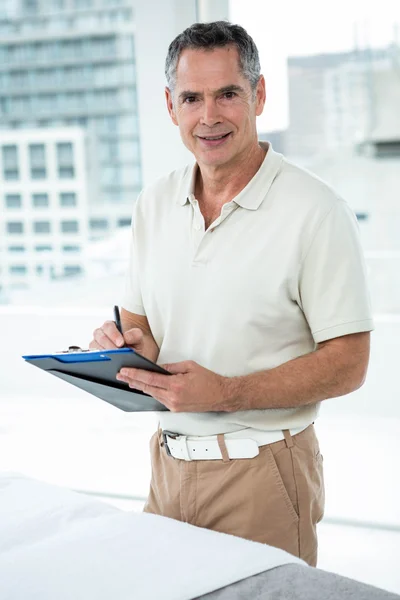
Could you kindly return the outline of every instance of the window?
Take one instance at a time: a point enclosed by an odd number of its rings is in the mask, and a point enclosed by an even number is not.
[[[122,218],[118,220],[118,227],[123,227],[130,226],[131,224],[131,219],[129,218]]]
[[[49,201],[48,194],[44,193],[40,194],[33,194],[32,199],[34,208],[35,207],[48,207],[49,205]]]
[[[24,0],[23,5],[23,9],[26,13],[35,14],[38,9],[38,5],[37,0]]]
[[[92,5],[92,0],[75,0],[74,4],[75,6],[75,8],[90,8]]]
[[[25,252],[26,248],[23,246],[18,245],[8,246],[8,251],[12,253],[21,253]]]
[[[64,245],[62,248],[63,251],[69,253],[76,253],[80,252],[80,247],[76,245]]]
[[[51,252],[52,250],[52,246],[50,245],[39,245],[35,246],[35,251],[38,252]]]
[[[73,146],[71,142],[67,142],[65,143],[57,143],[57,151],[58,173],[59,177],[63,179],[68,178],[74,178],[74,167]]]
[[[15,180],[19,179],[18,156],[18,151],[16,145],[7,145],[2,147],[3,168],[4,180]]]
[[[11,265],[9,268],[9,270],[10,274],[21,275],[25,275],[27,272],[27,267],[24,265]]]
[[[39,69],[35,74],[36,83],[38,87],[54,86],[56,79],[56,73],[55,69]]]
[[[10,74],[10,86],[13,87],[25,87],[28,85],[29,81],[29,75],[27,71],[15,71],[11,73]]]
[[[66,276],[73,275],[81,274],[82,270],[81,266],[77,265],[68,265],[64,267],[64,275],[68,275]]]
[[[36,97],[35,102],[35,112],[44,113],[49,113],[57,111],[58,105],[58,96],[55,94],[43,94]],[[53,82],[53,86],[54,84],[57,82]]]
[[[49,234],[51,230],[50,222],[48,221],[35,221],[33,225],[34,231],[35,233],[40,234]]]
[[[13,97],[10,104],[12,113],[17,113],[21,115],[25,115],[31,113],[31,98],[26,96],[21,96],[17,97]]]
[[[22,234],[24,231],[24,227],[23,223],[18,221],[13,221],[15,222],[8,222],[7,225],[7,232],[10,234]]]
[[[74,168],[72,167],[59,167],[59,177],[62,179],[70,179],[74,177]]]
[[[62,110],[68,111],[68,112],[80,110],[85,110],[86,106],[86,98],[84,93],[80,92],[72,92],[64,94],[61,99],[61,104]]]
[[[100,150],[101,160],[105,162],[116,161],[119,156],[119,148],[118,141],[113,139],[108,140],[103,142],[100,146]]]
[[[120,169],[114,166],[107,166],[102,169],[101,174],[101,185],[118,185],[120,181]]]
[[[4,115],[7,115],[10,111],[10,105],[9,98],[0,98],[0,113]]]
[[[60,206],[63,207],[74,207],[78,204],[77,203],[76,193],[72,192],[64,192],[60,193]]]
[[[107,219],[90,219],[90,228],[93,230],[104,230],[108,229],[108,227],[109,223],[108,223]]]
[[[98,129],[100,133],[117,133],[118,129],[118,117],[114,115],[108,115],[110,116],[105,116],[99,119],[98,122]]]
[[[30,164],[31,172],[31,179],[42,179],[46,178],[46,161],[45,144],[30,144],[29,147]]]
[[[5,204],[7,208],[21,208],[22,204],[21,194],[7,194],[5,197]]]
[[[64,233],[78,233],[79,229],[79,225],[78,221],[74,220],[70,220],[72,221],[61,221],[61,231]]]

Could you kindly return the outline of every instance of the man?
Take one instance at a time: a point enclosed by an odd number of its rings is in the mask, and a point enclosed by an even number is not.
[[[134,369],[122,369],[117,379],[153,396],[170,410],[160,413],[160,430],[151,440],[152,480],[146,511],[280,547],[314,565],[317,559],[316,525],[323,515],[324,501],[322,459],[313,427],[320,401],[346,394],[363,385],[369,358],[369,333],[373,328],[356,221],[346,203],[322,181],[294,165],[257,139],[256,119],[263,111],[266,94],[255,43],[242,27],[224,22],[192,25],[171,43],[166,62],[166,103],[173,123],[179,127],[183,142],[194,155],[196,164],[174,172],[143,191],[137,202],[133,218],[131,259],[122,314],[124,340],[110,321],[95,331],[91,348],[116,348],[125,342],[149,358],[163,365],[173,375],[160,375]]]

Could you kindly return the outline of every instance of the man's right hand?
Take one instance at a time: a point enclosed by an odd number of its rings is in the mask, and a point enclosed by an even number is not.
[[[116,326],[114,321],[106,321],[101,327],[96,329],[93,333],[93,339],[89,345],[90,349],[102,350],[123,348],[124,344],[132,348],[140,354],[144,354],[144,332],[139,328],[135,327],[126,331],[122,337]]]

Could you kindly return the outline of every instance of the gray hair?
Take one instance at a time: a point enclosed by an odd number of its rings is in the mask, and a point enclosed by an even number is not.
[[[233,45],[237,48],[239,55],[239,66],[241,71],[244,76],[250,83],[254,96],[260,75],[260,66],[258,50],[253,40],[244,28],[239,25],[233,24],[226,21],[218,21],[207,23],[196,23],[187,28],[172,41],[168,49],[165,65],[165,73],[168,87],[172,92],[176,84],[176,74],[178,62],[182,51],[186,49],[205,50],[211,50],[229,45]]]

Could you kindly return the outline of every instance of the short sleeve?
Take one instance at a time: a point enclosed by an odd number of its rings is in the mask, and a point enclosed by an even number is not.
[[[145,316],[146,314],[143,303],[140,285],[140,281],[137,257],[137,253],[135,243],[134,223],[135,215],[133,218],[132,231],[130,245],[128,267],[125,280],[125,289],[121,305],[127,310],[133,313]]]
[[[316,343],[349,334],[374,330],[369,291],[367,281],[365,262],[359,236],[358,224],[354,214],[346,202],[339,200],[321,222],[308,248],[299,273],[299,289],[300,305],[306,318]]]

